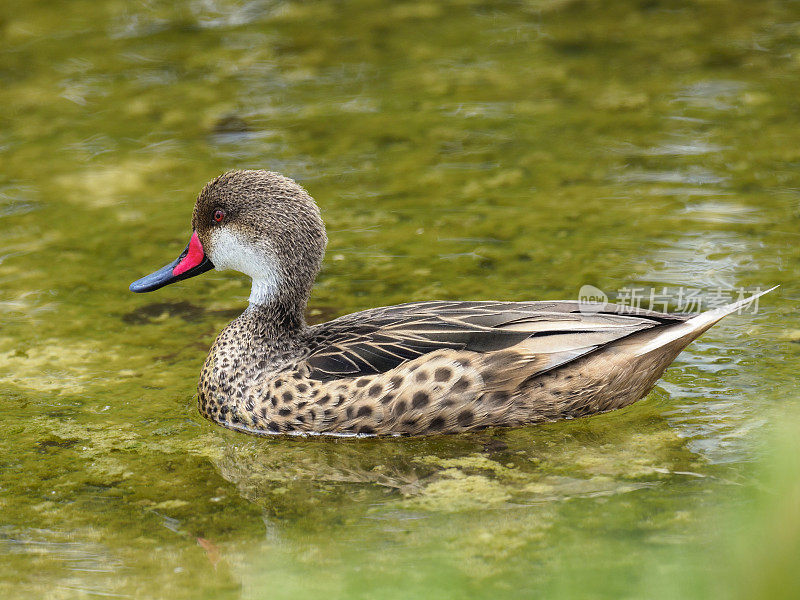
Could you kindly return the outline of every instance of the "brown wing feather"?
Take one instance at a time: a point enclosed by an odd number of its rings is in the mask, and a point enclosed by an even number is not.
[[[307,345],[314,350],[305,358],[312,378],[326,380],[382,373],[418,356],[441,349],[454,349],[485,353],[510,348],[524,342],[525,352],[538,356],[545,370],[581,356],[611,342],[641,330],[684,321],[688,317],[633,309],[615,305],[589,305],[572,302],[460,302],[434,301],[384,307],[351,314],[311,328]]]

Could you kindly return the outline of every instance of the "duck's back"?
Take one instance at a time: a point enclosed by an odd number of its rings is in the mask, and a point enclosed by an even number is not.
[[[306,361],[314,378],[325,380],[383,373],[407,361],[437,350],[449,349],[486,354],[511,348],[526,340],[528,348],[540,357],[543,368],[551,368],[594,350],[605,344],[645,329],[684,322],[689,316],[661,313],[612,304],[582,303],[567,301],[534,302],[468,301],[428,301],[377,308],[347,315],[310,328],[305,343],[312,350]]]

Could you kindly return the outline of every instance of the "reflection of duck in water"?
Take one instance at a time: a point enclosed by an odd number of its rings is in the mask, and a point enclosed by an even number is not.
[[[344,515],[361,516],[369,512],[373,516],[398,509],[444,512],[555,501],[570,498],[613,495],[662,484],[669,479],[683,480],[703,470],[704,460],[690,450],[687,440],[665,419],[655,405],[588,422],[552,423],[535,428],[496,429],[453,436],[428,436],[412,440],[399,438],[366,439],[341,443],[320,438],[294,439],[283,437],[242,443],[224,434],[208,438],[209,458],[221,476],[236,487],[239,495],[265,510],[270,517],[300,516],[314,529],[324,520],[339,521]]]
[[[200,410],[206,417],[225,426],[250,433],[415,434],[462,431],[585,416],[627,406],[644,396],[683,348],[726,315],[742,307],[740,302],[693,317],[644,311],[616,305],[567,302],[469,302],[447,301],[421,302],[366,310],[308,328],[302,316],[328,240],[317,205],[298,183],[267,171],[232,171],[212,180],[200,193],[193,212],[191,241],[177,260],[130,285],[134,292],[147,292],[214,268],[239,270],[253,278],[249,308],[221,332],[208,355],[199,384]]]

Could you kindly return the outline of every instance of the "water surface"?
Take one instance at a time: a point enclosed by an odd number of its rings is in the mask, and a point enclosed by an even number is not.
[[[0,218],[0,410],[0,595],[4,598],[410,598],[576,598],[707,597],[714,592],[713,560],[725,545],[717,533],[732,506],[755,511],[746,494],[761,487],[753,468],[774,428],[798,412],[800,217],[800,7],[794,2],[586,2],[563,0],[495,3],[204,1],[42,0],[0,7]],[[257,439],[222,430],[196,415],[194,385],[214,334],[244,308],[249,291],[245,278],[216,271],[145,296],[128,294],[127,283],[173,259],[187,241],[193,200],[204,182],[228,168],[268,168],[294,177],[318,200],[328,227],[330,246],[308,316],[315,322],[371,306],[423,299],[575,299],[585,283],[617,296],[622,289],[666,289],[673,309],[679,288],[704,296],[782,284],[753,314],[731,316],[686,350],[647,399],[622,411],[583,420],[471,435],[389,440]]]

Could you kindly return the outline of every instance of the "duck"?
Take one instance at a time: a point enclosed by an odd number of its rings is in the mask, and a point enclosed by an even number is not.
[[[204,417],[227,428],[255,435],[413,436],[474,431],[492,427],[511,427],[594,415],[625,407],[646,396],[680,352],[714,324],[771,289],[731,304],[695,315],[664,313],[604,302],[548,301],[420,301],[369,309],[308,326],[303,315],[325,254],[327,235],[319,208],[307,191],[292,179],[267,170],[233,170],[220,175],[205,185],[195,201],[189,242],[176,260],[129,285],[134,293],[150,292],[214,269],[239,271],[252,279],[248,308],[217,335],[204,363],[197,388],[199,411]]]

